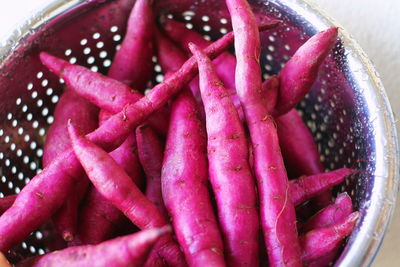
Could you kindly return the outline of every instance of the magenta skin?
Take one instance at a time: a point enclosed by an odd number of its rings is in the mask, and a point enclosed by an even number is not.
[[[342,193],[336,198],[335,203],[328,206],[320,211],[308,220],[302,227],[302,231],[307,232],[312,230],[326,227],[342,222],[346,217],[350,215],[353,210],[352,203],[351,199],[347,193]],[[309,263],[308,266],[316,267],[323,266],[329,266],[335,259],[341,247],[341,242],[335,247],[334,247],[328,252],[323,256]]]
[[[5,212],[5,211],[11,207],[15,200],[17,196],[18,195],[10,195],[2,198],[0,198],[0,215]]]
[[[209,176],[217,203],[219,222],[224,241],[228,266],[259,266],[259,220],[256,195],[256,186],[248,160],[248,145],[245,131],[236,109],[226,89],[217,75],[210,59],[194,44],[190,42],[189,46],[198,62],[201,95],[205,110],[206,120],[208,160],[209,166]]]
[[[156,205],[165,218],[168,218],[168,214],[162,199],[161,182],[161,175],[162,165],[164,154],[164,145],[155,132],[151,127],[147,125],[143,125],[136,129],[136,136],[138,151],[138,155],[140,163],[143,169],[146,176],[146,189],[145,193],[146,197]]]
[[[308,262],[306,266],[309,267],[320,267],[333,266],[334,261],[338,255],[339,251],[341,247],[341,244],[339,244],[331,249],[331,250],[327,252],[322,256],[315,260]]]
[[[146,84],[150,79],[153,72],[153,64],[151,59],[154,53],[153,36],[155,29],[155,25],[152,7],[152,0],[137,0],[132,10],[129,18],[126,32],[122,43],[119,50],[115,54],[112,65],[108,73],[108,76],[135,88],[143,92],[146,88]]]
[[[292,201],[294,205],[298,205],[311,198],[320,194],[326,191],[334,186],[339,184],[343,182],[348,176],[354,174],[356,170],[345,168],[334,170],[334,171],[308,176],[304,176],[294,180],[290,180],[290,193]]]
[[[128,85],[138,89],[143,92],[152,74],[153,39],[154,30],[155,28],[152,7],[152,1],[144,0],[136,1],[129,18],[126,34],[120,48],[116,54],[107,76]],[[81,211],[80,240],[86,244],[96,244],[108,239],[124,220],[124,215],[98,192],[93,187],[87,197],[87,201]],[[130,177],[137,186],[142,187],[143,183],[142,171],[139,164],[135,134],[131,133],[122,145],[109,154]],[[105,90],[112,97],[116,94],[121,93],[120,97],[119,105],[113,105],[113,110],[107,109],[113,113],[121,111],[126,104],[135,102],[140,99],[143,95],[133,91],[129,88],[119,84],[116,88],[110,87]],[[156,121],[157,125],[162,126],[162,135],[166,135],[168,124],[167,116],[161,121]],[[113,115],[103,109],[100,113],[99,118],[100,124]],[[107,96],[101,98],[97,101],[103,101]],[[87,92],[91,94],[93,90]]]
[[[163,26],[164,30],[170,38],[179,44],[187,53],[191,52],[188,45],[190,42],[198,45],[201,49],[205,48],[213,42],[207,41],[202,35],[195,31],[187,29],[184,24],[168,18]],[[236,59],[233,55],[228,52],[225,52],[212,61],[215,68],[217,74],[220,78],[229,92],[236,95],[235,86],[235,78]]]
[[[100,194],[95,188],[91,188],[86,197],[86,200],[80,212],[79,239],[83,244],[97,244],[111,237],[114,231],[124,220],[124,215],[113,205]],[[131,134],[120,147],[109,153],[109,154],[128,175],[136,185],[140,187],[143,183],[143,178],[142,173],[137,156],[135,152],[137,148],[135,136]]]
[[[328,206],[317,213],[306,222],[302,227],[302,231],[307,232],[313,230],[311,229],[316,229],[326,227],[340,222],[352,212],[353,208],[352,201],[350,197],[347,193],[342,193],[336,198],[335,203]]]
[[[158,61],[164,73],[175,72],[184,64],[188,57],[175,43],[159,31],[157,29],[156,34],[156,38],[157,55]],[[189,82],[189,87],[199,104],[201,104],[201,100],[200,93],[198,77],[197,76]]]
[[[305,96],[318,76],[318,71],[324,60],[334,45],[337,39],[338,31],[338,27],[332,27],[324,31],[318,33],[313,36],[302,45],[285,65],[279,74],[280,82],[280,87],[277,106],[276,107],[276,115],[281,115],[286,113],[296,106],[299,101]]]
[[[302,260],[304,264],[314,261],[336,249],[345,238],[350,235],[355,226],[359,216],[359,212],[353,212],[344,219],[344,221],[326,227],[313,230],[307,233],[300,238],[302,249]]]
[[[294,108],[284,115],[277,117],[276,120],[280,145],[285,162],[291,174],[297,177],[303,175],[311,175],[325,172],[324,171],[324,167],[320,159],[320,154],[311,132],[307,126],[306,126],[298,112]],[[312,202],[318,207],[324,207],[330,204],[332,195],[329,189],[316,197]]]
[[[167,138],[161,177],[162,187],[162,194],[164,202],[172,221],[176,236],[183,250],[189,266],[225,266],[223,250],[223,244],[217,221],[214,214],[208,189],[208,176],[206,134],[200,118],[196,101],[190,91],[184,90],[175,100],[172,105],[169,132]]]
[[[82,126],[83,133],[88,133],[96,129],[98,124],[97,120],[98,112],[98,108],[85,99],[81,97],[67,87],[61,96],[54,113],[54,122],[49,128],[44,147],[43,162],[45,168],[57,155],[61,153],[71,146],[67,128],[67,123],[69,119],[73,120],[75,124]],[[79,183],[75,185],[75,193],[70,195],[67,200],[59,210],[53,216],[54,225],[65,241],[73,241],[77,231],[78,207],[87,190],[89,181],[84,174],[80,179]]]
[[[126,105],[135,103],[144,96],[137,91],[118,81],[98,73],[93,72],[83,66],[73,65],[62,59],[53,56],[43,51],[40,55],[41,62],[58,76],[64,79],[67,85],[78,94],[91,102],[97,106],[114,114],[120,112]],[[162,110],[155,115],[149,118],[149,123],[162,135],[166,135],[168,123],[168,112]]]
[[[88,101],[78,95],[67,87],[63,94],[61,95],[54,112],[54,121],[48,130],[46,137],[46,141],[44,145],[43,162],[43,166],[45,167],[55,158],[61,153],[70,147],[70,141],[67,129],[67,123],[70,118],[78,125],[82,126],[82,132],[88,133],[97,128],[98,122],[97,120],[99,109]]]
[[[281,148],[285,161],[285,163],[293,176],[298,177],[302,175],[311,175],[324,172],[325,169],[320,160],[320,153],[312,135],[309,129],[304,123],[302,118],[296,110],[294,109],[285,114],[276,118],[279,139]]]
[[[296,218],[294,206],[290,198],[288,178],[281,154],[274,119],[268,112],[268,102],[262,89],[261,72],[259,63],[260,49],[260,40],[255,17],[248,2],[244,0],[226,0],[235,34],[235,51],[237,59],[235,78],[236,90],[242,105],[249,130],[253,148],[254,166],[254,171],[258,184],[261,224],[267,249],[270,266],[301,266],[301,260],[300,255],[301,251],[296,226]]]
[[[68,129],[70,134],[73,149],[77,157],[85,170],[86,174],[100,194],[122,212],[137,226],[141,229],[148,229],[156,227],[161,227],[167,224],[167,221],[152,202],[148,200],[127,174],[108,153],[84,137],[79,134],[76,128],[70,124]],[[171,235],[162,237],[155,247],[159,254],[170,264],[174,266],[185,266],[185,262],[178,246],[174,242]]]
[[[21,265],[16,265],[19,267],[25,266],[40,267],[64,267],[75,266],[79,267],[96,266],[111,266],[115,267],[136,266],[143,266],[150,252],[158,240],[172,230],[167,226],[162,228],[155,228],[143,231],[133,234],[113,239],[97,245],[89,245],[72,247],[50,253],[40,256],[29,262],[22,263]]]
[[[40,173],[33,178],[29,184],[24,187],[13,204],[0,218],[0,252],[6,252],[13,246],[20,242],[49,218],[64,202],[66,198],[73,190],[75,184],[79,181],[78,177],[84,173],[72,149],[68,149],[56,158]],[[180,69],[164,82],[154,87],[149,93],[134,104],[126,106],[123,110],[106,121],[103,125],[93,132],[87,135],[90,140],[108,151],[112,151],[122,144],[132,130],[141,124],[155,111],[162,107],[196,75],[197,66],[195,58],[190,58]],[[209,46],[205,51],[210,58],[214,58],[226,50],[233,41],[234,35],[230,32]],[[259,29],[263,30],[276,26],[273,24],[261,25]]]

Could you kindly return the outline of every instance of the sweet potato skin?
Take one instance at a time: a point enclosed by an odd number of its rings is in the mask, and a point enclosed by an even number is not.
[[[219,221],[224,241],[228,266],[259,266],[259,220],[256,195],[256,186],[248,160],[248,145],[245,131],[236,109],[226,89],[217,75],[210,59],[194,44],[190,43],[189,45],[198,62],[201,96],[204,104],[206,119],[206,125],[208,141],[207,145],[210,179],[217,203]]]
[[[133,87],[142,92],[146,89],[146,83],[151,79],[153,64],[151,58],[154,52],[153,36],[155,29],[155,23],[152,6],[153,0],[137,0],[132,10],[128,20],[127,30],[120,48],[116,53],[109,71],[108,76],[113,78]]]
[[[49,253],[34,259],[32,266],[36,267],[65,266],[114,266],[118,267],[133,266],[143,266],[144,263],[149,253],[159,238],[169,232],[170,228],[168,226],[163,228],[155,228],[143,231],[133,234],[113,239],[97,245],[91,245],[72,247]]]
[[[190,266],[225,266],[223,251],[223,244],[216,219],[214,215],[208,190],[208,179],[206,149],[206,137],[204,127],[199,118],[196,102],[190,91],[186,90],[181,93],[174,101],[171,108],[171,115],[169,131],[167,138],[161,178],[163,199],[168,212],[171,216],[175,233]]]
[[[161,180],[161,175],[162,165],[164,154],[164,145],[151,127],[147,125],[143,125],[136,129],[136,136],[138,147],[138,154],[139,160],[146,176],[146,190],[145,194],[147,198],[155,204],[163,215],[168,219],[168,214],[162,199]]]
[[[99,193],[122,212],[137,226],[141,229],[148,229],[156,227],[161,227],[167,224],[166,220],[158,209],[151,201],[147,199],[126,173],[115,161],[108,153],[84,137],[80,135],[77,129],[70,123],[69,130],[73,148],[76,155],[83,167],[87,175]],[[171,235],[166,235],[159,240],[155,248],[163,258],[171,265],[184,266],[185,264],[179,248],[174,242]]]
[[[324,31],[318,33],[313,36],[302,45],[285,65],[279,74],[280,82],[281,86],[279,91],[278,102],[276,108],[276,114],[282,115],[286,113],[297,105],[297,104],[307,93],[316,79],[318,74],[318,70],[323,61],[334,45],[337,39],[338,31],[338,27],[332,27]]]
[[[58,209],[72,190],[75,183],[78,182],[75,177],[80,177],[83,171],[72,149],[69,149],[53,160],[51,164],[40,173],[33,178],[29,184],[24,187],[13,204],[0,218],[0,251],[5,252],[14,245],[23,240],[26,236],[43,223]],[[144,97],[136,103],[128,106],[105,122],[105,124],[93,132],[87,135],[90,140],[108,151],[111,151],[121,145],[133,129],[143,123],[148,116],[161,107],[174,95],[182,89],[195,75],[197,66],[194,58],[191,58],[184,64],[180,70],[175,73],[168,79],[154,88]],[[205,51],[212,58],[214,58],[224,51],[232,43],[234,36],[232,31],[221,38],[208,47]],[[260,29],[266,29],[275,26],[273,23],[266,25],[262,25]]]
[[[285,168],[281,154],[274,120],[267,108],[268,102],[262,89],[261,76],[261,71],[259,63],[260,51],[260,43],[259,32],[256,26],[256,19],[248,2],[243,0],[226,0],[232,22],[233,30],[236,34],[235,43],[235,50],[237,61],[235,77],[236,89],[243,108],[250,134],[254,161],[254,172],[257,180],[260,203],[260,217],[269,259],[270,266],[301,266],[300,249],[296,226],[296,217],[293,203],[290,198],[289,188],[290,188]]]

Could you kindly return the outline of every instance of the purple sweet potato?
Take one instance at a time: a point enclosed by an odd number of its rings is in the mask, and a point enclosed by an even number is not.
[[[156,31],[156,39],[157,55],[158,61],[161,66],[164,73],[177,71],[185,62],[187,60],[187,56],[176,44],[163,34],[159,31]],[[189,87],[198,102],[201,103],[201,99],[200,94],[198,77],[196,77],[189,83]]]
[[[302,231],[307,232],[316,229],[327,227],[342,222],[346,217],[350,215],[353,209],[352,205],[352,201],[350,197],[345,193],[341,193],[336,199],[334,204],[328,206],[320,211],[308,220],[302,227]],[[328,252],[319,258],[309,263],[308,266],[313,266],[317,267],[324,266],[329,266],[335,259],[341,246],[341,243],[339,243]]]
[[[294,107],[307,93],[316,79],[318,74],[318,71],[320,66],[332,48],[336,41],[338,33],[338,27],[332,27],[324,31],[317,33],[308,40],[298,49],[292,57],[285,65],[279,74],[280,83],[280,87],[277,106],[275,115],[281,115],[286,113]]]
[[[293,109],[284,115],[277,117],[276,120],[280,145],[285,162],[292,175],[296,176],[317,174],[324,172],[324,167],[320,159],[320,155],[318,148],[310,131],[303,121],[301,117],[295,109]],[[329,190],[317,196],[313,202],[318,207],[324,207],[330,204],[332,195]]]
[[[109,77],[116,79],[143,92],[146,87],[147,82],[151,79],[153,64],[151,59],[153,55],[153,37],[155,26],[152,5],[153,0],[137,0],[129,16],[127,28],[123,41],[120,48],[114,56],[113,63],[108,73]]]
[[[322,173],[310,176],[304,176],[290,181],[290,193],[292,201],[294,205],[298,205],[305,201],[310,199],[315,196],[320,194],[330,188],[343,182],[349,175],[354,174],[354,170],[346,168],[340,169],[325,173]]]
[[[302,231],[307,232],[313,230],[311,229],[316,229],[326,227],[335,224],[339,222],[349,215],[353,210],[352,201],[350,197],[347,193],[343,193],[336,197],[335,203],[328,206],[320,211],[308,220],[302,227]]]
[[[195,31],[187,29],[184,24],[171,19],[167,19],[165,23],[163,24],[163,28],[168,35],[172,40],[176,42],[188,53],[190,52],[188,45],[191,42],[197,45],[202,49],[206,47],[213,42],[207,40],[199,33]],[[225,52],[212,61],[215,68],[218,76],[222,81],[227,89],[231,94],[236,94],[235,87],[235,78],[234,78],[236,63],[236,59],[233,55],[228,52]]]
[[[133,266],[143,266],[151,249],[155,246],[156,242],[169,233],[172,229],[168,226],[160,228],[154,228],[129,235],[110,240],[97,245],[91,245],[72,247],[62,250],[53,252],[40,256],[33,260],[31,265],[24,263],[23,266],[39,267],[44,266],[48,267],[52,266],[56,267],[67,266],[114,266],[118,267]]]
[[[293,109],[286,114],[276,118],[279,139],[281,148],[285,161],[285,163],[293,176],[298,177],[302,175],[311,175],[324,172],[325,169],[320,160],[320,155],[318,148],[310,131],[303,121],[297,110]]]
[[[356,223],[359,216],[359,212],[353,212],[343,221],[327,227],[323,228],[316,229],[309,232],[302,236],[300,240],[302,248],[302,260],[304,264],[314,261],[325,255],[333,250],[335,250],[340,243],[348,236],[349,236],[354,228]]]
[[[95,188],[91,188],[86,197],[86,200],[82,207],[80,214],[79,235],[79,240],[84,244],[97,244],[111,237],[114,231],[124,220],[124,215],[113,205],[98,192]],[[130,135],[120,147],[109,153],[109,154],[128,175],[137,186],[141,187],[143,178],[136,153],[136,140],[134,135]]]
[[[5,252],[24,238],[43,223],[58,209],[73,190],[74,185],[83,172],[82,168],[73,151],[70,149],[61,154],[46,168],[32,179],[30,183],[24,187],[13,204],[0,218],[0,251]],[[141,124],[155,111],[167,103],[170,98],[177,93],[196,75],[197,66],[195,58],[190,58],[182,67],[182,68],[165,81],[155,87],[145,96],[134,104],[126,106],[123,110],[106,121],[103,125],[93,132],[87,135],[90,140],[108,151],[111,151],[121,145],[132,130]],[[233,32],[229,32],[204,50],[210,58],[214,58],[223,52],[232,42],[234,38]],[[260,25],[260,30],[265,30],[277,25],[275,24]]]
[[[78,94],[103,109],[114,114],[121,111],[127,104],[132,104],[141,99],[143,95],[137,91],[118,81],[103,75],[99,73],[93,72],[82,66],[70,64],[66,61],[51,55],[43,51],[40,55],[41,62],[58,76],[63,78],[67,85]],[[168,124],[168,112],[162,110],[149,118],[149,123],[162,135],[166,135]]]
[[[260,202],[261,223],[267,248],[270,266],[281,266],[285,265],[296,266],[301,266],[300,249],[296,226],[296,218],[294,206],[290,198],[288,179],[281,154],[274,120],[267,110],[268,101],[262,89],[261,76],[261,71],[259,63],[260,49],[260,43],[259,32],[256,26],[256,20],[248,2],[244,0],[226,0],[231,17],[233,29],[235,33],[235,51],[237,59],[235,78],[236,90],[242,105],[250,133],[253,148],[254,162],[254,171],[257,179]]]
[[[151,127],[147,125],[143,125],[136,129],[136,135],[138,150],[138,154],[141,165],[147,178],[146,183],[146,190],[145,194],[147,198],[155,204],[159,209],[162,214],[168,219],[168,215],[162,198],[161,183],[161,175],[162,165],[164,153],[164,145]]]
[[[184,90],[175,100],[172,105],[169,130],[167,138],[161,178],[163,199],[166,207],[171,217],[176,236],[190,266],[225,266],[223,250],[223,244],[217,221],[214,214],[208,189],[207,150],[205,130],[200,118],[196,101],[190,91]]]
[[[18,195],[10,195],[2,198],[0,198],[0,215],[4,213],[5,211],[11,207],[15,200],[17,196]]]
[[[73,148],[76,155],[85,170],[86,174],[100,194],[121,211],[137,226],[141,229],[149,229],[155,227],[161,227],[167,224],[167,221],[155,205],[145,197],[138,187],[134,184],[132,180],[108,153],[84,137],[79,135],[76,129],[70,124],[69,129]],[[178,246],[174,242],[171,235],[167,235],[160,239],[155,247],[159,254],[170,264],[174,266],[184,266],[185,263]]]
[[[246,133],[237,111],[223,84],[217,75],[209,58],[191,42],[189,45],[198,62],[201,95],[205,109],[208,144],[207,144],[210,179],[217,203],[219,221],[226,251],[227,266],[259,266],[259,220],[256,195],[256,186],[248,160],[248,146]]]
[[[88,133],[97,128],[97,117],[99,111],[97,107],[78,95],[67,87],[67,88],[61,96],[56,106],[54,113],[54,121],[48,130],[44,146],[43,161],[43,166],[45,167],[56,157],[71,146],[67,128],[67,123],[69,119],[73,119],[78,125],[82,126],[82,132]]]
[[[78,95],[67,87],[57,104],[54,114],[54,122],[49,128],[44,146],[43,161],[44,168],[59,154],[63,152],[71,146],[67,128],[67,123],[69,119],[73,119],[77,124],[81,126],[84,133],[88,133],[97,128],[97,123],[98,109],[97,107]],[[76,235],[77,227],[78,207],[87,190],[89,182],[85,174],[75,186],[75,193],[69,196],[67,201],[63,205],[53,216],[53,220],[56,228],[62,237],[67,241],[72,241]]]

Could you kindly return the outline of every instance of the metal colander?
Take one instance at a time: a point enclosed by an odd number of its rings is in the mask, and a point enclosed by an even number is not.
[[[0,197],[17,193],[41,170],[42,149],[47,130],[53,121],[53,111],[63,89],[63,81],[58,79],[41,64],[38,58],[39,51],[47,51],[64,58],[68,58],[70,62],[84,65],[95,71],[106,73],[114,54],[123,38],[126,21],[134,0],[95,1],[83,0],[54,0],[22,24],[0,47],[0,107]],[[362,51],[345,31],[341,30],[340,39],[322,67],[319,78],[306,98],[299,106],[303,117],[314,134],[321,152],[321,158],[328,170],[344,167],[358,168],[362,170],[355,179],[351,179],[337,188],[337,192],[346,191],[352,196],[361,215],[357,228],[352,234],[336,264],[342,266],[366,266],[371,263],[381,243],[395,204],[398,184],[398,164],[397,141],[392,112],[379,77]],[[261,64],[265,76],[277,73],[301,44],[312,35],[334,24],[331,20],[302,0],[285,0],[257,1],[250,1],[256,13],[263,14],[267,13],[285,22],[276,29],[262,33],[263,52],[261,58]],[[229,16],[223,0],[161,0],[155,2],[159,13],[185,22],[188,28],[196,29],[208,39],[214,39],[231,30]],[[49,250],[48,241],[53,237],[51,228],[44,226],[31,234],[26,240],[9,253],[8,257],[15,262],[30,255],[43,254]],[[153,80],[149,82],[149,87],[162,80],[161,68],[153,57],[155,63]]]

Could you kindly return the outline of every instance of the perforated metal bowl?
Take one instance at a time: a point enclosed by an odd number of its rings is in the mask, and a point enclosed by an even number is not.
[[[0,196],[18,193],[41,168],[42,149],[47,130],[53,120],[52,113],[63,89],[63,82],[56,78],[39,62],[38,52],[47,51],[62,57],[69,58],[69,62],[85,65],[96,71],[105,73],[124,34],[126,19],[135,0],[96,1],[72,0],[53,0],[40,13],[34,14],[17,29],[0,47],[0,130],[0,163],[1,169]],[[341,30],[340,39],[321,70],[319,78],[306,98],[299,106],[318,143],[326,169],[353,167],[362,170],[357,178],[348,181],[336,190],[349,192],[355,201],[357,209],[361,211],[361,218],[336,264],[342,266],[366,266],[371,263],[381,243],[392,213],[396,197],[398,184],[398,164],[397,141],[392,112],[378,75],[362,51],[345,31]],[[277,29],[262,34],[263,51],[261,62],[265,75],[277,73],[298,47],[310,36],[334,24],[331,20],[305,2],[299,0],[275,1],[250,1],[256,13],[267,13],[283,20],[284,24]],[[188,27],[198,30],[207,38],[213,39],[230,30],[230,21],[224,2],[220,0],[199,0],[195,1],[181,0],[171,1],[156,1],[159,12],[186,22]],[[35,254],[43,254],[48,250],[47,241],[52,237],[50,228],[41,228],[34,232],[8,255],[14,261]],[[155,65],[153,84],[162,79],[159,66]]]

